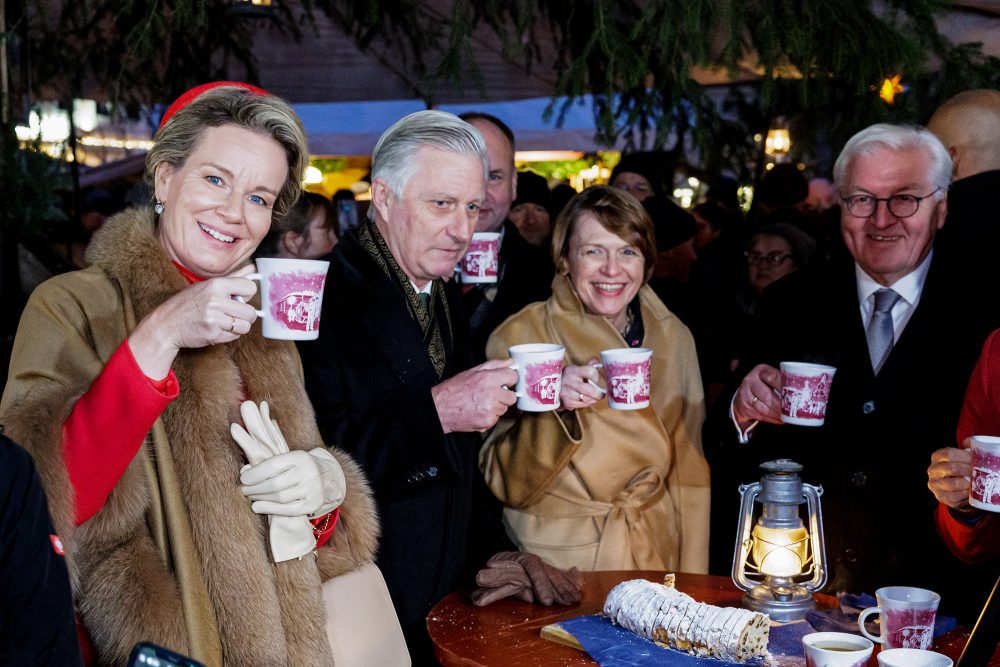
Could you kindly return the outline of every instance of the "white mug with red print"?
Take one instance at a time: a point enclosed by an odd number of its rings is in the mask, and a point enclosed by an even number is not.
[[[256,312],[262,323],[263,334],[265,338],[291,340],[313,340],[318,337],[324,284],[329,266],[328,261],[276,258],[261,258],[256,260],[257,272],[246,276],[247,279],[260,281],[261,287],[261,309]]]
[[[593,365],[603,369],[606,387],[597,387],[606,393],[609,407],[618,410],[635,410],[648,407],[650,400],[650,371],[652,350],[648,348],[616,348],[601,351],[601,363]]]
[[[560,344],[532,343],[512,346],[508,351],[515,364],[512,368],[518,372],[518,378],[515,392],[518,398],[517,406],[521,411],[538,412],[556,410],[561,406],[559,397],[561,386],[562,363],[566,348]]]
[[[974,507],[993,512],[1000,512],[1000,438],[991,436],[972,435],[970,489],[969,502]]]
[[[471,284],[494,283],[498,282],[498,269],[500,238],[500,233],[492,232],[476,232],[473,236],[468,248],[459,265],[463,284]]]
[[[876,591],[877,607],[870,607],[861,612],[858,618],[858,626],[863,635],[874,642],[881,643],[885,649],[910,648],[927,650],[931,648],[937,608],[941,599],[940,595],[927,589],[905,586],[882,587]],[[880,618],[880,636],[870,635],[865,626],[865,619],[872,614],[878,614]]]
[[[781,420],[785,423],[806,426],[820,426],[824,424],[827,405],[836,368],[819,364],[796,362],[780,362],[781,380]]]

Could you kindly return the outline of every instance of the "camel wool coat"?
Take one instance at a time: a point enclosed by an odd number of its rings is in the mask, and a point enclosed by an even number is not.
[[[643,346],[652,349],[649,408],[632,411],[612,410],[604,399],[591,407],[570,412],[523,413],[512,407],[489,435],[480,452],[480,467],[491,490],[505,504],[504,522],[511,539],[524,551],[535,553],[560,568],[575,566],[584,570],[646,569],[707,573],[710,499],[710,472],[701,447],[704,400],[693,340],[687,328],[662,303],[646,285],[639,292],[642,319],[645,331]],[[566,276],[555,277],[551,299],[533,304],[506,320],[491,336],[487,349],[488,359],[506,358],[509,346],[525,343],[562,343],[566,348],[566,364],[582,365],[605,349],[627,347],[621,335],[605,317],[587,313]]]
[[[64,544],[78,609],[103,664],[123,664],[136,641],[150,641],[213,665],[263,666],[332,665],[320,592],[322,580],[347,572],[373,558],[380,528],[364,476],[348,455],[334,451],[347,479],[347,493],[334,535],[318,554],[274,564],[267,543],[267,518],[254,514],[239,487],[239,473],[246,460],[228,430],[238,420],[241,393],[255,401],[267,400],[291,448],[306,449],[323,446],[301,378],[301,366],[293,343],[263,339],[258,326],[232,343],[181,351],[173,363],[181,394],[164,410],[102,509],[79,527],[74,526],[74,493],[63,459],[61,425],[116,350],[144,316],[188,285],[159,244],[151,211],[132,209],[110,219],[94,239],[88,252],[91,268],[55,277],[35,290],[24,312],[15,341],[8,382],[0,407],[0,420],[9,435],[32,453],[48,495],[53,519]]]

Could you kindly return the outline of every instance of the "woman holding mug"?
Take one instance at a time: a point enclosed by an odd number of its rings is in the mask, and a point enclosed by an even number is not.
[[[286,102],[248,85],[223,82],[192,89],[168,108],[146,160],[146,175],[155,192],[155,205],[128,210],[108,220],[89,248],[90,268],[52,278],[34,291],[20,323],[0,413],[0,423],[33,454],[46,488],[54,521],[64,544],[81,616],[101,663],[123,664],[136,641],[150,641],[213,665],[332,665],[320,592],[322,581],[372,558],[377,539],[377,520],[364,477],[348,456],[324,448],[303,385],[294,343],[263,339],[254,323],[250,257],[274,222],[297,198],[307,157],[304,129]],[[259,453],[278,440],[277,422],[288,444],[283,453],[265,457]],[[295,523],[297,534],[277,535],[273,527]]]
[[[706,573],[708,553],[709,469],[702,452],[700,432],[704,414],[704,400],[693,340],[688,330],[645,286],[657,256],[652,222],[642,206],[632,195],[610,187],[591,187],[570,200],[554,225],[552,251],[558,270],[550,299],[527,307],[504,322],[489,339],[487,356],[506,359],[508,347],[523,343],[560,343],[567,349],[560,393],[561,411],[507,414],[497,425],[480,452],[480,466],[492,491],[505,504],[504,521],[508,534],[520,550],[535,553],[560,568],[577,567],[584,570],[652,569]],[[612,410],[603,396],[596,356],[603,350],[628,347],[651,348],[650,407],[633,411]]]

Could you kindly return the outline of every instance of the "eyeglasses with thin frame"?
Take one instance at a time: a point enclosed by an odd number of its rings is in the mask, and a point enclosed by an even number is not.
[[[918,211],[920,202],[936,194],[941,188],[937,188],[925,196],[919,196],[908,194],[900,194],[884,198],[880,198],[867,194],[858,194],[841,198],[850,214],[855,217],[862,218],[870,217],[875,214],[879,202],[885,202],[890,214],[897,218],[906,218],[913,215]]]
[[[765,265],[778,266],[791,257],[790,253],[774,252],[766,254],[749,253],[745,252],[744,254],[749,265],[754,266]]]

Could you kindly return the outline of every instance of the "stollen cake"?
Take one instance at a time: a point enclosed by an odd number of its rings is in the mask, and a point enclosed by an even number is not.
[[[725,660],[742,662],[757,656],[768,658],[769,619],[767,615],[740,608],[719,607],[698,602],[673,587],[673,577],[668,574],[666,586],[642,579],[626,581],[613,588],[607,596],[603,611],[610,620],[640,636],[668,646],[701,656],[711,656]]]

